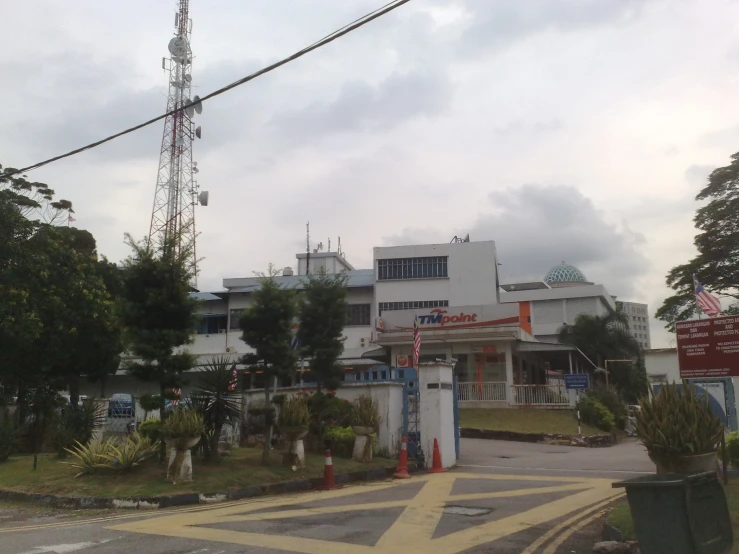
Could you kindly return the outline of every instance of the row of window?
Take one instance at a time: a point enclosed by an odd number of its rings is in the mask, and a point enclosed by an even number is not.
[[[223,315],[201,315],[196,326],[196,334],[217,334],[226,330],[227,326],[227,318],[224,313]],[[347,326],[371,326],[371,304],[349,304],[347,307]],[[236,331],[240,330],[239,321],[244,309],[230,309],[230,323],[228,327],[230,331]]]
[[[380,316],[385,311],[389,311],[408,310],[429,308],[448,307],[449,305],[448,300],[432,300],[428,301],[413,301],[391,302],[380,302],[378,306]]]
[[[448,277],[448,257],[444,256],[436,256],[432,257],[419,257],[407,258],[385,259],[378,260],[378,271],[377,280],[383,280],[423,279],[434,278],[444,278]]]

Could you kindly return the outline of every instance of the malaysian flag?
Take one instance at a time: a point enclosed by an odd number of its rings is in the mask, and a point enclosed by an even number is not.
[[[414,365],[417,370],[419,360],[421,343],[420,334],[419,324],[417,315],[414,316],[413,333],[413,355]]]
[[[171,389],[173,394],[177,396],[177,398],[173,399],[171,403],[172,403],[173,406],[177,406],[179,403],[179,398],[181,398],[181,390],[182,389],[178,388],[177,389],[173,388],[174,389]]]
[[[699,281],[696,276],[693,276],[696,298],[696,302],[703,312],[710,317],[714,317],[721,313],[722,311],[721,305],[719,299],[707,291]]]
[[[228,390],[231,392],[235,391],[237,387],[238,383],[238,372],[235,363],[232,368],[232,377],[230,383],[229,381]]]

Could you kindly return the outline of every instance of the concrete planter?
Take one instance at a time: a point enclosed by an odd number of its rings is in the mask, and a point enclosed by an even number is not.
[[[170,439],[166,440],[167,447],[169,448],[169,460],[167,474],[166,478],[174,483],[181,482],[188,482],[192,481],[192,468],[191,449],[199,443],[200,437]]]
[[[288,443],[288,450],[283,456],[283,465],[292,467],[305,468],[305,451],[303,439],[308,433],[308,428],[289,428],[281,430],[286,436]]]
[[[691,474],[717,471],[718,465],[716,451],[712,452],[695,455],[679,456],[671,464],[662,464],[649,454],[650,459],[655,463],[656,469],[656,474],[661,475],[671,473]]]
[[[370,427],[354,426],[352,428],[355,434],[355,440],[352,458],[353,460],[361,462],[368,462],[372,461],[372,439],[371,435],[375,432],[375,429]]]

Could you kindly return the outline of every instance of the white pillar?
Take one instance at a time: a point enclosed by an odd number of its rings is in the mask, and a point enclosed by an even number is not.
[[[419,364],[418,375],[420,399],[420,425],[421,445],[425,454],[427,467],[431,467],[433,459],[433,453],[434,439],[437,439],[441,456],[442,467],[446,468],[453,467],[456,462],[453,407],[453,364],[449,362],[431,362]]]
[[[511,403],[512,399],[513,392],[512,387],[514,383],[514,372],[512,356],[513,343],[505,345],[506,380],[506,391],[505,389],[506,398],[509,404]]]

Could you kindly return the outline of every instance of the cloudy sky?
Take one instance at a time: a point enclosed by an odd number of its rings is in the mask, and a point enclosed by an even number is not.
[[[200,289],[219,290],[222,277],[250,276],[272,262],[279,266],[295,264],[294,254],[304,249],[307,219],[316,242],[340,237],[348,258],[356,267],[370,267],[373,246],[448,241],[456,234],[497,241],[503,282],[542,277],[551,266],[565,259],[621,299],[649,303],[652,314],[667,294],[664,273],[692,256],[694,197],[712,168],[726,164],[739,145],[739,3],[722,0],[414,0],[403,7],[319,51],[207,103],[198,121],[205,137],[195,145],[201,187],[210,191],[210,206],[198,210]],[[168,83],[160,65],[173,31],[174,1],[0,0],[3,23],[0,41],[0,164],[21,167],[79,146],[163,112]],[[192,0],[194,83],[200,96],[296,51],[380,5],[383,0]],[[124,232],[143,237],[148,231],[162,128],[158,125],[30,174],[74,202],[78,226],[92,231],[100,251],[116,261],[125,257]],[[652,320],[653,346],[668,346],[673,338]]]

